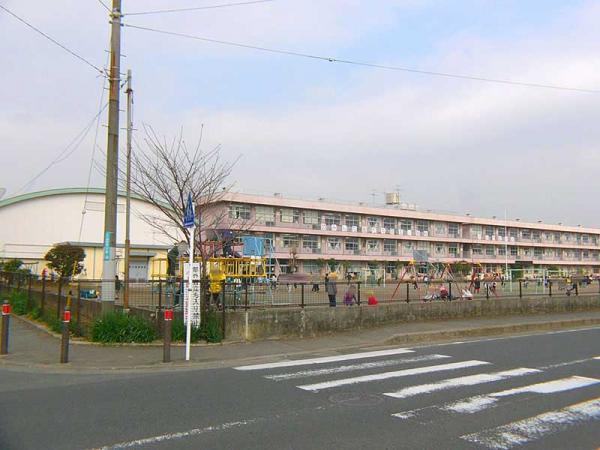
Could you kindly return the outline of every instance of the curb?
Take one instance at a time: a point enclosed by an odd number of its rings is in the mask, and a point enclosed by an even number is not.
[[[559,330],[565,328],[573,328],[591,326],[600,324],[600,318],[591,318],[589,319],[582,319],[547,322],[537,322],[474,328],[466,328],[453,330],[399,334],[385,340],[384,345],[392,345],[431,342],[461,338],[491,336],[526,332],[531,331],[548,331]]]

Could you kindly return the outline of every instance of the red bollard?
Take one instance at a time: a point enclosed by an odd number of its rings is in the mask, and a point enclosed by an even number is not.
[[[11,306],[6,299],[2,306],[2,329],[0,337],[0,355],[8,354],[9,329],[11,309]]]
[[[62,328],[61,350],[60,359],[60,363],[68,363],[69,351],[69,326],[71,319],[71,311],[66,307],[63,313]]]
[[[163,336],[164,340],[163,347],[163,362],[166,363],[171,361],[170,356],[171,344],[172,332],[173,310],[174,309],[168,308],[164,310],[164,319]]]

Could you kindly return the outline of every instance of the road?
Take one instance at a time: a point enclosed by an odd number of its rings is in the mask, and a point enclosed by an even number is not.
[[[42,373],[32,370],[0,369],[0,449],[87,449],[96,448],[211,449],[494,449],[524,448],[547,449],[597,449],[600,445],[600,328],[523,336],[516,336],[406,348],[359,348],[343,354],[318,354],[298,360],[280,360],[216,369],[104,374]]]

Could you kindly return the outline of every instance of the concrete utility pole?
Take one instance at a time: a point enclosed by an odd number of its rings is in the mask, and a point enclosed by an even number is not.
[[[118,162],[119,127],[120,66],[121,4],[121,0],[113,0],[113,4],[111,16],[111,41],[109,89],[108,134],[106,172],[105,212],[104,235],[104,256],[102,276],[102,309],[104,313],[113,309],[115,298],[115,284],[116,266],[115,262],[116,244],[117,218]]]
[[[132,126],[133,128],[132,119],[133,93],[131,80],[132,78],[132,71],[128,69],[127,76],[127,144],[127,158],[126,181],[126,222],[125,245],[125,256],[124,261],[125,265],[124,269],[125,287],[123,301],[123,307],[126,312],[129,308],[129,284],[130,274],[129,270],[130,258],[130,224],[131,176],[131,154]]]

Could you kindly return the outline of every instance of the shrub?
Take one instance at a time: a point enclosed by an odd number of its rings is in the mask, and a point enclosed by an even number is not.
[[[130,343],[135,342],[142,343],[151,342],[156,339],[157,335],[155,330],[151,323],[144,319],[133,315],[129,315],[118,312],[113,312],[105,315],[101,318],[94,321],[91,331],[91,340],[96,342],[109,343]]]
[[[28,317],[33,320],[37,320],[41,318],[41,309],[38,307],[33,307],[30,312],[29,311]]]
[[[203,316],[201,326],[199,327],[192,327],[191,342],[197,342],[201,340],[205,340],[208,342],[220,342],[222,339],[222,331],[218,316],[213,310]],[[184,342],[186,338],[186,328],[182,319],[173,322],[172,329],[172,341],[180,341]]]
[[[14,313],[18,315],[23,315],[27,313],[27,293],[15,290],[13,290],[10,295],[9,301],[12,307]]]

